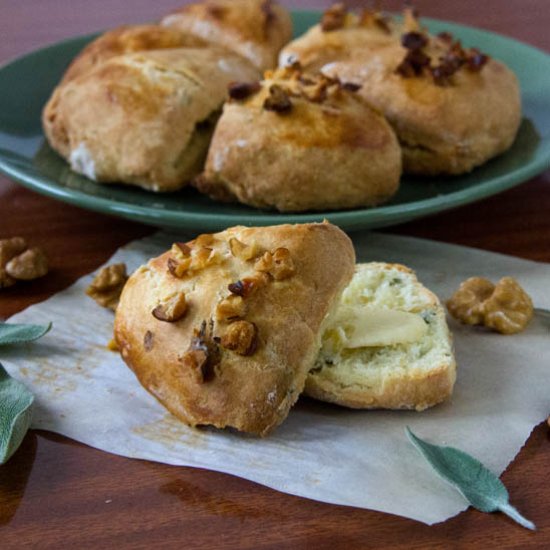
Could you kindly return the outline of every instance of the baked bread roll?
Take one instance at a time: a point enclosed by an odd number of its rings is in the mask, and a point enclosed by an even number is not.
[[[353,274],[355,257],[351,241],[340,229],[327,223],[253,228],[235,227],[213,235],[203,235],[188,243],[176,243],[169,251],[140,268],[131,276],[124,289],[116,312],[115,337],[125,362],[134,372],[142,385],[176,416],[190,426],[210,425],[220,428],[229,427],[259,435],[265,435],[282,422],[302,391],[306,377],[319,351],[321,324]]]
[[[377,205],[389,199],[398,189],[401,170],[401,154],[396,137],[386,120],[356,93],[356,86],[335,79],[304,74],[295,65],[265,75],[264,82],[235,84],[230,88],[231,101],[225,104],[209,150],[204,173],[193,182],[199,190],[221,200],[236,200],[260,208],[274,208],[280,211],[329,210]]]
[[[372,23],[365,27],[350,25],[324,32],[317,27],[287,47],[281,56],[283,60],[298,60],[307,67],[322,67],[323,73],[347,81],[357,82],[361,87],[358,93],[383,112],[394,129],[403,148],[403,168],[406,173],[428,175],[465,173],[507,150],[513,144],[521,119],[521,105],[519,85],[515,75],[501,63],[488,57],[475,49],[465,49],[451,35],[430,36],[409,12],[404,24],[388,23],[386,32]],[[342,49],[330,47],[333,42],[340,44]]]
[[[62,82],[66,82],[73,79],[82,74],[88,72],[95,67],[111,58],[122,54],[161,49],[187,47],[203,47],[206,43],[197,36],[186,34],[176,29],[164,27],[157,25],[136,25],[134,26],[122,26],[106,32],[88,44],[72,62],[65,73]]]
[[[415,409],[419,411],[443,401],[451,396],[456,376],[456,368],[450,334],[446,322],[444,309],[436,296],[418,282],[414,272],[400,264],[373,263],[357,264],[354,277],[343,293],[338,305],[326,326],[322,339],[322,349],[306,381],[305,394],[318,399],[353,408]]]
[[[292,23],[290,15],[286,9],[272,0],[204,0],[203,2],[186,5],[162,19],[161,25],[178,29],[189,35],[197,36],[211,44],[220,46],[236,53],[247,59],[261,71],[276,67],[278,52],[292,37]]]
[[[257,72],[249,63],[237,56],[221,50],[183,48],[148,51],[113,57],[91,70],[57,87],[44,109],[42,120],[45,134],[51,146],[70,163],[73,170],[99,182],[118,182],[136,185],[152,191],[173,191],[181,188],[201,170],[215,123],[224,100],[228,83],[234,80],[255,78]]]

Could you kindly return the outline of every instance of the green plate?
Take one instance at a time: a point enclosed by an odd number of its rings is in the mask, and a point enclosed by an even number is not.
[[[516,142],[508,152],[465,176],[449,178],[414,179],[404,178],[399,192],[388,204],[375,208],[308,214],[281,214],[263,211],[240,205],[228,205],[215,202],[190,189],[170,194],[151,194],[135,188],[99,185],[70,171],[67,164],[50,149],[44,139],[40,122],[41,110],[69,62],[93,36],[79,37],[52,45],[15,60],[0,69],[0,170],[10,178],[38,192],[78,206],[158,226],[210,230],[220,229],[237,224],[262,225],[316,221],[326,218],[347,230],[392,225],[482,199],[519,184],[550,167],[550,56],[539,50],[503,36],[455,24],[426,19],[425,23],[434,32],[449,30],[467,45],[478,47],[492,56],[505,62],[518,75],[522,89],[524,117]],[[293,12],[296,36],[320,20],[318,11]]]

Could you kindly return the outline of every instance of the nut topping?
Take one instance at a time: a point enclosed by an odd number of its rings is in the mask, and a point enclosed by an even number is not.
[[[187,305],[185,293],[179,292],[155,307],[152,312],[153,316],[160,321],[169,322],[175,322],[181,319],[187,311]]]
[[[214,324],[211,319],[208,325],[204,320],[199,330],[195,329],[193,338],[188,349],[180,359],[184,366],[191,369],[195,378],[198,383],[208,382],[212,379],[215,373],[215,367],[220,363],[220,352],[217,340],[213,335],[213,330]]]
[[[154,346],[154,334],[150,331],[146,331],[143,341],[144,348],[147,352],[152,350]]]
[[[246,298],[253,294],[257,290],[268,282],[268,277],[260,273],[260,274],[250,277],[245,278],[234,283],[228,284],[228,289],[232,294]]]
[[[533,305],[531,299],[514,278],[508,277],[502,278],[496,286],[486,279],[478,277],[473,277],[463,282],[447,303],[447,307],[451,315],[466,324],[475,325],[483,325],[493,329],[503,334],[511,334],[523,331],[533,316]]]
[[[266,252],[256,263],[254,267],[258,271],[268,273],[276,280],[283,280],[292,276],[295,272],[295,267],[292,258],[288,249],[280,247],[271,252]]]
[[[243,356],[247,356],[253,354],[257,346],[257,328],[255,324],[247,321],[237,321],[230,324],[227,329],[221,340],[221,344],[223,347]]]
[[[184,243],[173,243],[171,250],[171,257],[168,259],[167,264],[168,269],[172,276],[178,278],[182,278],[190,267],[191,265],[191,250],[189,246]]]
[[[233,256],[245,261],[251,260],[258,256],[261,250],[258,244],[254,241],[249,245],[244,244],[236,238],[230,238],[229,245],[231,252]]]
[[[219,302],[216,308],[216,317],[218,321],[232,321],[246,316],[247,306],[242,296],[232,294]]]
[[[428,44],[428,40],[426,36],[421,33],[414,31],[401,35],[401,43],[406,49],[413,50],[420,50]]]
[[[272,111],[278,113],[288,113],[292,108],[292,103],[288,93],[280,86],[276,84],[270,85],[269,91],[270,95],[264,100],[263,108],[268,111]]]
[[[347,13],[346,6],[342,3],[336,3],[324,12],[321,21],[321,28],[323,32],[328,32],[340,29],[344,27],[346,19]]]
[[[230,98],[236,100],[243,100],[247,98],[252,95],[256,94],[261,88],[260,82],[231,82],[228,86],[228,93]]]
[[[115,311],[117,306],[124,286],[128,278],[126,270],[126,266],[123,262],[103,267],[98,273],[90,285],[86,290],[86,294],[96,301],[101,306]]]

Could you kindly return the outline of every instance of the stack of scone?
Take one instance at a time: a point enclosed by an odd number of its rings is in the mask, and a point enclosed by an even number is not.
[[[413,273],[403,266],[384,264],[356,264],[352,243],[340,229],[327,223],[256,228],[234,227],[220,233],[203,235],[187,243],[175,243],[170,250],[138,269],[127,282],[116,311],[115,337],[123,357],[143,386],[176,416],[191,426],[206,425],[265,435],[282,422],[302,392],[319,399],[355,408],[425,409],[450,397],[456,377],[450,336],[441,304],[433,294],[420,285]]]
[[[190,183],[216,200],[235,201],[260,208],[288,212],[317,211],[375,206],[389,200],[398,191],[401,172],[426,175],[465,173],[511,147],[521,118],[519,87],[511,70],[475,49],[467,49],[447,34],[431,37],[409,9],[399,21],[367,9],[357,16],[338,3],[324,13],[319,24],[291,43],[292,24],[289,12],[272,0],[207,0],[185,6],[161,19],[160,25],[121,27],[96,38],[72,63],[44,109],[43,126],[50,145],[69,162],[73,170],[101,183],[125,183],[156,192],[178,190]],[[282,68],[274,71],[278,57]]]

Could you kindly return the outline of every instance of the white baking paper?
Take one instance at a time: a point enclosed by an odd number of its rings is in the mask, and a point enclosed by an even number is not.
[[[53,330],[38,342],[1,349],[0,358],[11,375],[25,383],[37,395],[33,427],[57,432],[104,451],[128,457],[215,470],[246,478],[280,491],[325,502],[366,508],[396,514],[431,524],[445,520],[468,507],[457,492],[438,478],[408,441],[403,430],[407,424],[418,435],[434,443],[455,446],[473,454],[498,475],[511,463],[535,426],[550,413],[550,318],[539,313],[524,333],[508,337],[449,322],[454,335],[459,376],[452,400],[425,412],[353,411],[304,399],[297,404],[285,422],[268,438],[259,439],[231,432],[188,428],[169,414],[138,382],[116,353],[105,348],[112,335],[113,314],[97,305],[83,293],[93,277],[89,275],[59,294],[12,317],[11,322],[42,323],[53,321]],[[405,237],[370,233],[354,237],[359,262],[374,260],[404,263],[417,271],[420,280],[444,299],[468,276],[482,275],[494,280],[509,274],[519,280],[539,308],[550,309],[550,266],[471,249]],[[174,240],[183,241],[187,235],[172,236],[160,233],[119,250],[109,262],[126,262],[130,271],[167,248]]]

